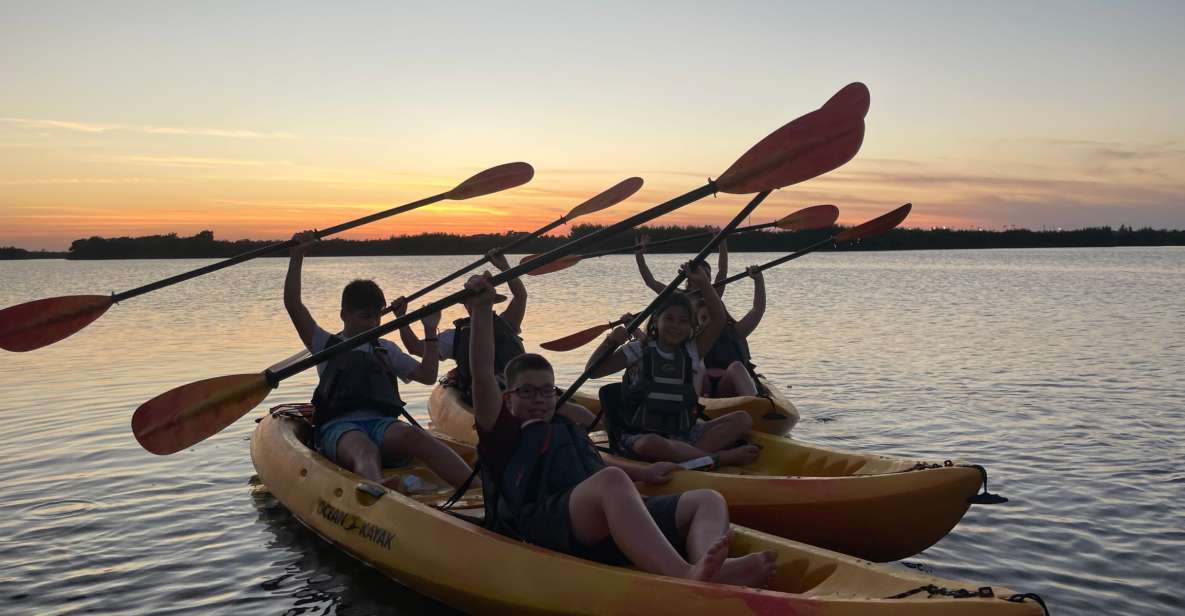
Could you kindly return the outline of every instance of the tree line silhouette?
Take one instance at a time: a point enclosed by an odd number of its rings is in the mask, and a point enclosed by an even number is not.
[[[969,230],[942,228],[926,229],[904,228],[867,241],[839,246],[836,250],[901,250],[1143,246],[1185,245],[1185,230],[1161,230],[1121,226],[1117,229],[1105,226],[1071,230]],[[176,234],[106,238],[96,236],[75,240],[67,253],[30,251],[13,247],[0,247],[0,259],[47,258],[102,259],[224,258],[274,243],[280,240],[217,240],[209,230],[185,238]],[[365,240],[325,239],[311,249],[310,254],[320,256],[366,256],[480,254],[506,244],[524,234],[517,232],[463,235],[443,233],[430,233]],[[844,228],[839,226],[811,231],[761,231],[735,235],[727,241],[731,252],[786,252],[826,238]],[[700,226],[653,226],[603,242],[588,251],[617,247],[625,249],[633,245],[641,232],[657,241],[714,229]],[[573,226],[568,234],[534,239],[514,250],[521,253],[536,253],[552,249],[572,239],[602,229],[601,225],[582,224]],[[697,239],[653,248],[654,253],[682,253],[694,251],[707,240]]]

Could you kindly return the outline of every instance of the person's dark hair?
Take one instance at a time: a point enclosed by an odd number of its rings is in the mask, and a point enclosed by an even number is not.
[[[507,387],[513,387],[516,378],[520,372],[531,370],[546,370],[554,373],[553,367],[548,360],[539,354],[531,353],[523,353],[510,360],[505,367],[504,371]]]
[[[683,308],[687,313],[690,318],[694,318],[696,312],[690,299],[687,295],[679,292],[673,292],[652,314],[647,323],[646,334],[654,340],[657,336],[657,324],[659,319],[664,312],[673,308]]]
[[[372,280],[356,279],[347,284],[342,291],[341,305],[344,310],[382,309],[386,304],[384,294],[378,285]]]

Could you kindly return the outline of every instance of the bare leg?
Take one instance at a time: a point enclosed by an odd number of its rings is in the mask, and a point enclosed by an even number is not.
[[[458,454],[447,446],[433,438],[431,434],[424,430],[401,422],[397,422],[390,425],[384,434],[382,447],[383,453],[390,457],[400,457],[409,455],[423,462],[434,472],[454,487],[460,487],[473,471]]]
[[[599,471],[575,487],[570,495],[569,510],[573,536],[582,544],[590,547],[610,536],[634,566],[648,572],[683,578],[710,580],[716,577],[727,553],[727,545],[708,550],[704,557],[694,564],[686,562],[664,537],[646,508],[633,482],[625,472],[615,467],[609,467]]]
[[[685,442],[667,438],[654,434],[647,434],[638,438],[634,443],[632,449],[636,456],[646,461],[662,461],[681,462],[709,455],[709,452]]]
[[[745,436],[752,429],[752,419],[746,411],[735,411],[706,422],[702,436],[693,444],[699,449],[710,452],[715,452],[730,446]]]
[[[726,547],[731,541],[727,506],[722,496],[713,490],[700,489],[682,493],[675,516],[680,532],[684,533],[689,557],[694,561],[702,558],[711,547],[719,543],[721,537],[729,538]],[[774,572],[775,554],[770,550],[725,560],[718,576],[712,581],[743,586],[767,586]]]
[[[758,388],[747,368],[740,361],[733,361],[721,375],[717,391],[717,397],[758,396]]]
[[[351,430],[344,433],[338,440],[336,454],[338,464],[374,482],[382,483],[380,450],[364,433],[358,430]]]

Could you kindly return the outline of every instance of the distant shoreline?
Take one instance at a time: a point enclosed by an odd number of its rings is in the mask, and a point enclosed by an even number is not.
[[[1185,230],[1135,229],[1121,225],[1118,229],[1101,227],[1072,230],[1036,231],[1024,229],[991,230],[921,229],[896,229],[886,235],[863,242],[835,247],[841,251],[923,250],[1148,246],[1185,246]],[[102,238],[97,236],[74,241],[68,251],[34,251],[13,247],[0,247],[0,260],[43,259],[93,260],[124,259],[225,258],[282,241],[278,240],[216,240],[209,230],[185,238],[174,234],[137,237]],[[311,248],[310,256],[397,256],[476,255],[509,243],[522,233],[463,235],[428,233],[366,240],[326,239]],[[788,251],[827,238],[841,228],[833,228],[804,232],[764,231],[737,235],[728,240],[730,252],[773,252]],[[578,225],[566,236],[551,236],[534,239],[515,249],[517,253],[536,253],[552,249],[572,239],[601,229],[600,225]],[[711,230],[706,227],[648,227],[644,230],[655,242],[683,235]],[[692,253],[706,240],[698,239],[656,247],[652,253]],[[635,234],[626,234],[597,245],[584,252],[617,247],[627,251],[635,240]]]

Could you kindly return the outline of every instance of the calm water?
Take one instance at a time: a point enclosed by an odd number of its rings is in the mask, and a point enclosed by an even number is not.
[[[804,415],[796,436],[830,446],[902,456],[959,458],[987,465],[992,489],[1013,499],[1004,506],[974,507],[950,536],[907,562],[935,574],[1041,593],[1057,613],[1180,614],[1185,608],[1185,469],[1185,249],[1160,248],[817,254],[768,273],[770,308],[751,344],[761,370],[789,392]],[[134,408],[159,392],[204,377],[261,370],[300,348],[280,303],[285,260],[268,258],[128,301],[74,337],[38,352],[0,355],[0,612],[46,614],[92,612],[427,614],[444,608],[377,575],[305,531],[255,480],[247,445],[254,424],[248,417],[193,449],[165,458],[142,452],[127,426]],[[526,325],[528,347],[639,308],[650,298],[627,257],[610,257],[527,282],[532,295]],[[56,295],[118,291],[199,265],[203,261],[0,262],[0,306]],[[313,259],[306,263],[305,301],[323,325],[336,326],[340,288],[351,277],[373,277],[391,295],[421,286],[473,257]],[[311,372],[285,382],[262,406],[307,400],[314,384]],[[747,310],[752,286],[740,282],[725,295],[735,314]],[[562,376],[575,377],[586,356],[578,352],[553,356]],[[402,388],[416,413],[426,417],[427,386]],[[734,254],[735,269],[774,255]],[[678,257],[654,257],[655,271],[673,271]]]

